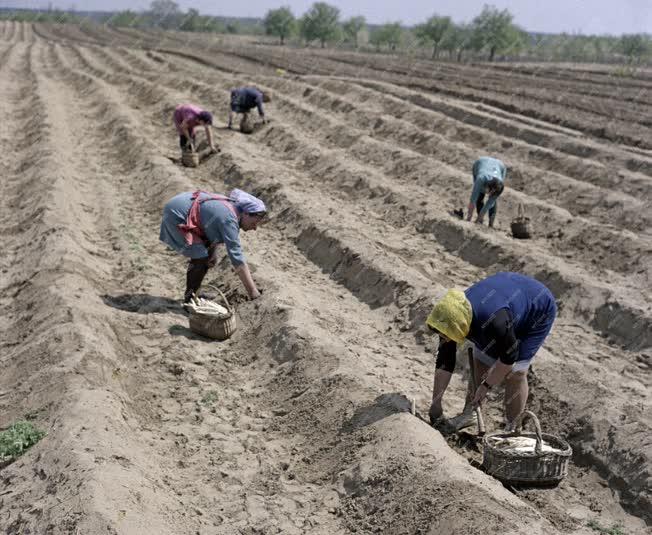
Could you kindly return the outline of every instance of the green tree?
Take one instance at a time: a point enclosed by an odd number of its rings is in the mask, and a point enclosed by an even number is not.
[[[473,32],[469,25],[461,24],[463,25],[453,25],[449,31],[445,35],[441,43],[441,49],[447,51],[451,60],[454,56],[459,63],[462,59],[463,52],[471,47]]]
[[[339,34],[339,9],[324,2],[316,2],[311,7],[307,13],[305,13],[301,20],[301,32],[303,37],[309,42],[318,39],[323,49],[325,47],[325,43],[334,39]]]
[[[415,29],[415,34],[419,41],[423,44],[429,45],[433,47],[432,59],[436,58],[440,47],[446,38],[448,33],[452,31],[454,27],[450,17],[441,17],[434,15],[428,19],[425,23],[418,25]]]
[[[170,28],[178,26],[177,22],[180,18],[181,12],[177,3],[171,0],[153,0],[150,5],[150,12],[154,20],[154,24],[166,28]]]
[[[179,29],[183,31],[201,31],[203,24],[202,18],[197,10],[191,8],[184,17]]]
[[[496,53],[518,50],[523,46],[523,35],[520,29],[512,23],[513,17],[507,9],[503,10],[499,10],[493,6],[485,5],[481,13],[473,21],[473,43],[476,49],[487,49],[489,54],[488,60],[493,61]]]
[[[356,16],[349,19],[343,23],[342,28],[345,36],[347,40],[351,41],[357,50],[359,45],[358,41],[358,37],[360,32],[366,25],[366,21],[364,17],[360,16]]]
[[[285,38],[289,37],[294,32],[296,25],[296,20],[289,7],[284,7],[268,11],[264,19],[263,24],[267,35],[273,35],[280,38],[280,44],[283,45],[285,41]]]
[[[180,12],[179,7],[177,3],[171,0],[153,0],[150,5],[150,10],[153,15],[163,17],[171,15],[178,15]]]
[[[382,45],[384,37],[383,37],[381,27],[376,27],[371,30],[369,37],[369,44],[375,46],[377,52],[379,52]]]
[[[628,58],[628,62],[631,63],[635,61],[639,61],[650,52],[651,46],[650,39],[644,35],[640,34],[633,34],[631,35],[623,35],[620,39],[620,48],[623,54]]]
[[[125,10],[117,13],[111,16],[111,18],[106,22],[110,25],[121,27],[136,27],[139,22],[139,15],[129,10]]]
[[[387,23],[374,29],[371,33],[370,38],[370,43],[376,46],[378,51],[382,45],[387,45],[393,52],[400,43],[403,34],[403,30],[400,22],[395,22],[393,23]]]

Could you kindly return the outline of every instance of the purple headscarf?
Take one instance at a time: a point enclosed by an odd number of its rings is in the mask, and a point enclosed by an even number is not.
[[[198,119],[208,124],[208,125],[212,125],[213,123],[213,117],[211,113],[207,111],[201,111],[198,115]]]
[[[229,198],[241,212],[250,214],[255,213],[267,212],[264,202],[250,194],[239,189],[234,189],[229,193]]]

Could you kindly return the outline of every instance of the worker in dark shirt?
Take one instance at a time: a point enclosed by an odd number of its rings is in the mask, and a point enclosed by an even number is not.
[[[426,322],[431,332],[439,335],[440,341],[436,362],[430,419],[434,423],[443,417],[442,398],[451,378],[455,366],[457,346],[468,339],[473,343],[473,359],[475,370],[475,377],[482,381],[474,392],[469,393],[463,414],[448,421],[453,428],[460,429],[474,424],[475,416],[474,407],[480,404],[490,389],[505,381],[505,418],[508,429],[525,409],[528,393],[527,371],[534,357],[551,330],[557,311],[555,300],[549,289],[534,279],[517,273],[501,272],[478,282],[465,291],[451,290],[435,305]]]
[[[263,102],[270,102],[271,99],[269,93],[264,92],[254,87],[242,87],[231,90],[230,106],[228,128],[232,128],[233,119],[235,114],[239,113],[244,114],[248,114],[253,108],[257,108],[259,115],[262,119],[263,123],[267,122],[264,111]]]

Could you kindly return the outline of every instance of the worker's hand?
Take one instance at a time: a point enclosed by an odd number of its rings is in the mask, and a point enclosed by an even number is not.
[[[263,116],[261,119],[262,124],[267,124],[268,121],[266,117]]]
[[[431,425],[434,425],[437,421],[441,419],[443,415],[443,410],[440,403],[433,401],[430,407],[429,412],[429,416]]]
[[[478,407],[482,402],[486,396],[488,391],[488,390],[485,386],[481,384],[477,389],[473,398],[472,403],[473,407]]]
[[[219,148],[213,145],[210,146],[210,151],[211,153],[215,153],[219,152]]]
[[[475,222],[478,224],[483,224],[483,217],[477,217]]]

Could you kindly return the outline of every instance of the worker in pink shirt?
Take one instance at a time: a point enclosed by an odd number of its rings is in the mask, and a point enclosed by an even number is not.
[[[191,104],[181,104],[176,107],[173,116],[174,123],[179,135],[181,149],[194,151],[196,147],[195,142],[195,128],[199,126],[204,126],[209,147],[213,151],[217,151],[213,141],[212,132],[210,128],[213,122],[213,118],[211,113]]]

